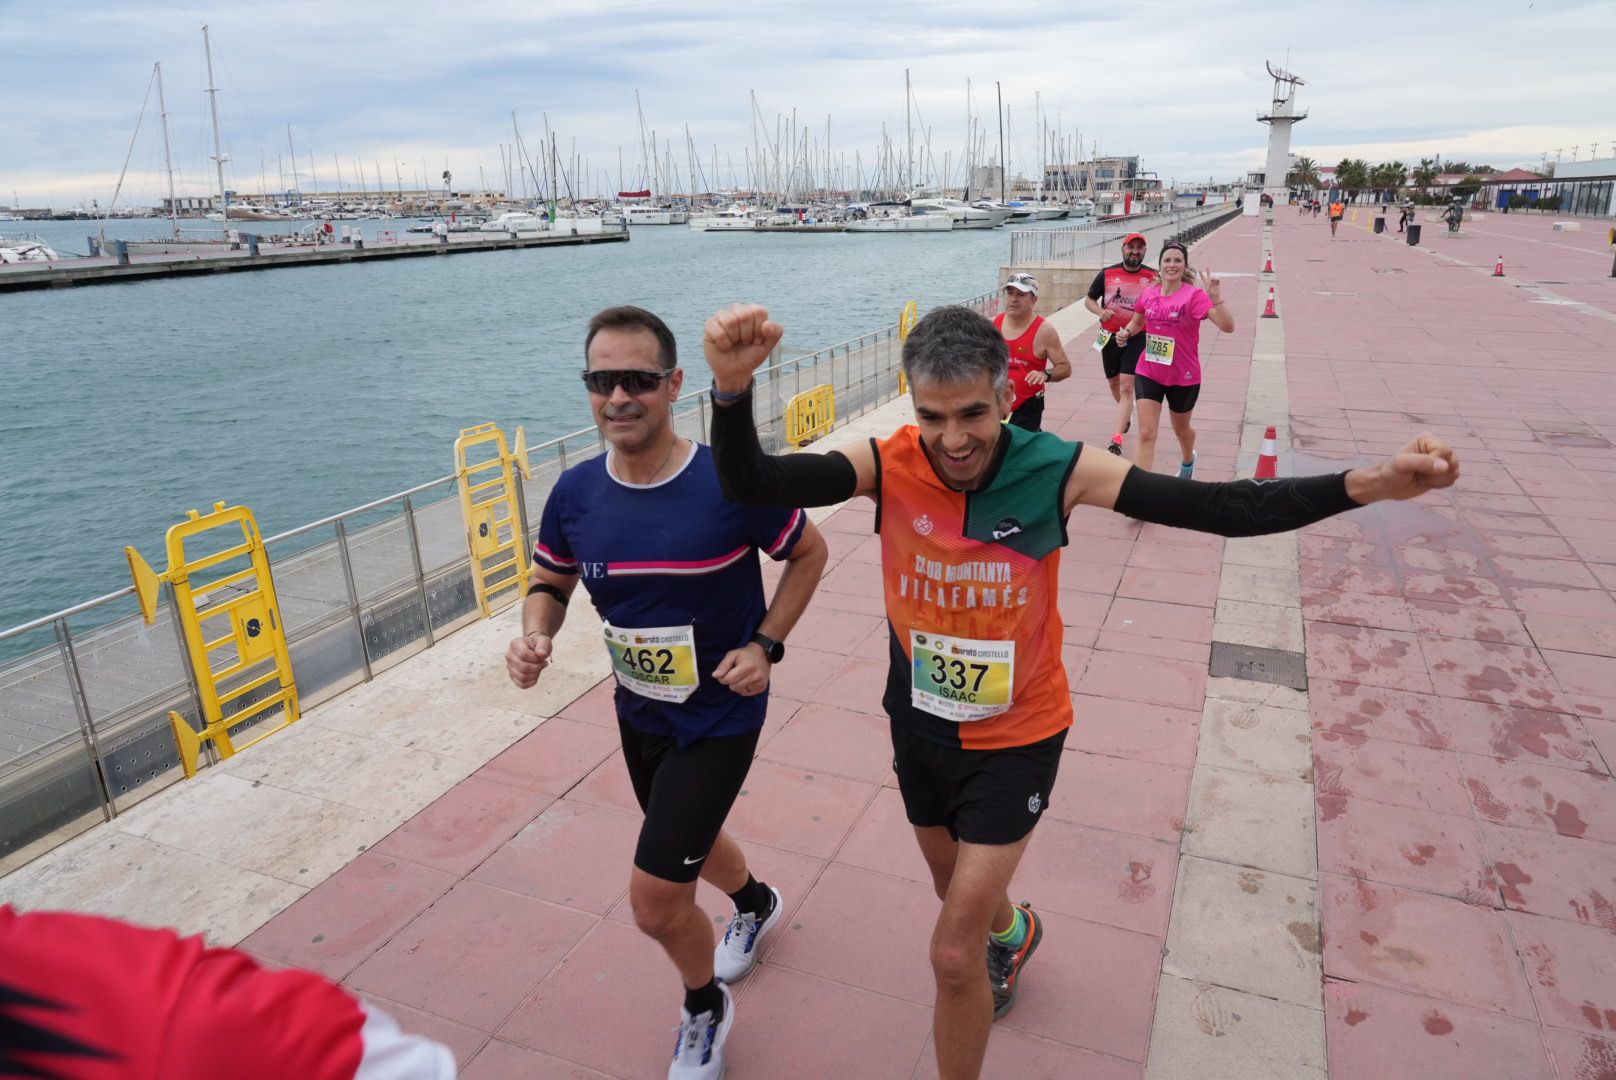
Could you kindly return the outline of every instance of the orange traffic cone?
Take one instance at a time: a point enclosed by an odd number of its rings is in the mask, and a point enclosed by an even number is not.
[[[1265,274],[1270,274],[1274,273],[1272,254],[1271,252],[1267,252],[1265,265],[1262,271]]]
[[[1260,318],[1279,318],[1276,309],[1276,294],[1275,287],[1270,285],[1264,310]]]
[[[1260,449],[1254,479],[1272,479],[1277,477],[1277,469],[1278,465],[1277,454],[1276,430],[1275,426],[1269,426],[1266,430]]]
[[[1505,277],[1503,258],[1501,254],[1496,261],[1492,276],[1497,277]]]

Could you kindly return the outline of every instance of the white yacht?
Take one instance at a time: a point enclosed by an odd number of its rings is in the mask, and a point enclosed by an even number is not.
[[[945,198],[921,198],[911,200],[911,207],[915,213],[924,215],[935,214],[947,214],[951,219],[953,229],[990,229],[1003,225],[1009,216],[1008,208],[989,210],[971,206],[957,199]]]
[[[757,223],[750,208],[738,203],[711,214],[696,216],[689,219],[688,226],[691,231],[707,232],[728,231],[747,231],[754,230]]]
[[[9,210],[0,209],[0,222],[15,222],[25,220]]]
[[[972,204],[975,208],[990,210],[1004,210],[1007,214],[1007,222],[1021,222],[1033,218],[1033,209],[1020,204],[1005,204],[986,199],[982,199]]]
[[[624,208],[625,216],[630,225],[669,225],[688,224],[691,216],[686,209],[654,206],[632,205]]]
[[[59,259],[59,255],[36,235],[27,234],[16,236],[0,236],[0,263],[8,264],[28,262],[47,262]]]
[[[480,225],[476,231],[489,233],[514,232],[534,232],[550,229],[550,223],[545,216],[526,211],[507,211]]]
[[[849,232],[906,233],[939,233],[952,231],[954,224],[952,217],[945,213],[915,213],[903,204],[877,204],[867,208],[866,217],[849,219],[845,229]]]

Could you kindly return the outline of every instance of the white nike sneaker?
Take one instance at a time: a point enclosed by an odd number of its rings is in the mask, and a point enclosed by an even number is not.
[[[715,948],[714,969],[717,978],[726,983],[734,983],[745,977],[755,966],[758,955],[757,947],[766,933],[776,926],[783,914],[783,902],[779,889],[771,886],[772,907],[768,914],[760,919],[756,914],[734,914],[722,939]]]
[[[668,1080],[722,1080],[725,1073],[724,1045],[734,1022],[735,1007],[731,991],[721,982],[717,985],[724,999],[724,1014],[722,1020],[714,1021],[711,1011],[692,1016],[681,1007],[675,1054],[668,1072]]]

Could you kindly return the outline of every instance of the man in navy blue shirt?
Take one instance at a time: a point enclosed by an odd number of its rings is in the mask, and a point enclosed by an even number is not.
[[[637,925],[662,945],[680,972],[686,991],[670,1080],[717,1080],[724,1072],[724,1044],[735,1014],[727,984],[747,975],[755,963],[759,941],[782,917],[781,893],[753,879],[740,848],[721,828],[748,772],[764,720],[770,671],[784,656],[783,641],[810,600],[826,562],[826,542],[800,509],[747,507],[724,500],[709,447],[677,436],[671,410],[683,384],[673,336],[660,317],[627,305],[601,311],[589,324],[584,377],[593,414],[610,450],[561,474],[545,505],[535,548],[534,581],[523,607],[523,636],[510,643],[505,659],[516,686],[532,687],[547,664],[573,590],[581,579],[605,624],[604,641],[617,681],[615,700],[625,760],[644,819],[634,858],[629,894]],[[731,895],[736,911],[722,940],[714,947],[713,924],[694,901],[698,875]],[[758,550],[786,563],[771,604],[765,603]]]

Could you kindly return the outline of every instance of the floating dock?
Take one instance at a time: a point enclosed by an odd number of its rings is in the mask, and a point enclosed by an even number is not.
[[[630,240],[626,230],[577,234],[460,234],[400,237],[395,240],[271,246],[268,242],[254,249],[245,238],[237,247],[220,244],[221,252],[201,254],[193,252],[129,256],[123,260],[111,255],[61,259],[44,263],[19,263],[0,266],[0,292],[114,283],[187,275],[223,273],[413,257],[426,257],[478,252],[622,242]]]

